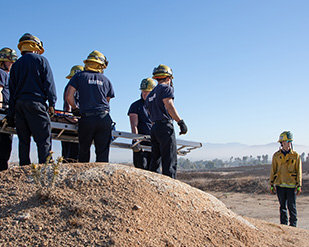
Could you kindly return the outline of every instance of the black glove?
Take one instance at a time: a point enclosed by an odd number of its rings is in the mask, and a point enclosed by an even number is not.
[[[185,120],[180,120],[178,123],[178,124],[180,128],[180,132],[179,133],[180,135],[185,134],[187,133],[188,129],[184,121]]]
[[[16,125],[15,126],[15,121],[14,117],[8,116],[6,116],[6,117],[2,119],[2,123],[5,124],[6,122],[8,126],[11,127],[15,127]]]
[[[72,110],[73,115],[76,116],[81,116],[79,108],[76,108]]]

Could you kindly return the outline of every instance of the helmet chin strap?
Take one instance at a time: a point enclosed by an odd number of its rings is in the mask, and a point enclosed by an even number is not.
[[[172,88],[173,86],[173,82],[171,78],[170,85]]]

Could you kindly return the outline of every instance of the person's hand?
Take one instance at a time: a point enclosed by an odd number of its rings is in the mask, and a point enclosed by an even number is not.
[[[272,187],[271,185],[270,192],[275,195],[276,193],[276,189],[273,185]]]
[[[178,124],[180,128],[180,132],[179,133],[180,135],[185,134],[187,133],[188,129],[184,121],[185,120],[180,120],[178,123]]]
[[[76,109],[72,109],[72,112],[74,116],[81,116],[79,108],[74,108]]]
[[[140,143],[136,144],[135,145],[136,141],[133,141],[132,148],[132,149],[134,152],[138,152],[142,151],[141,144]]]
[[[55,110],[53,106],[49,106],[48,110],[50,118],[54,117],[55,115]]]
[[[14,117],[7,116],[3,118],[1,122],[2,122],[3,125],[7,124],[7,126],[11,127],[15,127],[16,125],[15,126],[15,121]]]
[[[301,187],[297,187],[295,190],[297,196],[298,195],[301,193]]]

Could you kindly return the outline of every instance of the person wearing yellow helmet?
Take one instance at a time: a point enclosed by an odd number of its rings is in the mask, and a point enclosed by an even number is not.
[[[79,148],[79,144],[77,143],[67,142],[63,141],[61,142],[62,150],[62,157],[64,158],[64,162],[70,162],[68,163],[77,162],[78,158]],[[74,65],[71,69],[69,74],[65,77],[70,80],[75,74],[84,70],[84,67],[80,65]],[[63,109],[66,112],[72,112],[72,109],[70,105],[66,99],[66,95],[69,84],[68,82],[64,90],[63,99],[64,102]],[[76,105],[79,107],[79,96],[78,91],[76,91],[74,97]]]
[[[95,146],[96,162],[108,162],[109,156],[110,143],[112,135],[112,124],[113,122],[109,114],[110,108],[109,101],[115,96],[113,88],[111,83],[107,77],[103,75],[103,70],[107,67],[108,62],[105,56],[99,51],[95,50],[89,54],[86,60],[84,60],[84,71],[76,74],[71,78],[67,92],[66,98],[73,110],[72,109],[74,115],[80,115],[81,117],[78,122],[78,132],[80,148],[79,157],[79,162],[89,162],[90,158],[90,148],[93,142]],[[75,101],[74,95],[77,90],[79,93],[79,108]]]
[[[162,174],[175,178],[176,178],[177,162],[177,147],[175,133],[173,125],[173,120],[176,121],[180,128],[180,135],[187,133],[187,127],[183,119],[181,119],[174,105],[174,90],[172,82],[173,76],[172,69],[165,65],[161,64],[153,69],[153,78],[158,81],[158,85],[151,91],[146,100],[146,106],[149,112],[151,120],[153,124],[151,131],[152,157],[152,161],[149,170],[157,172],[161,163],[162,167]]]
[[[9,94],[9,88],[8,83],[9,73],[13,64],[17,59],[18,58],[15,50],[11,49],[12,48],[5,47],[0,50],[0,81],[0,108],[8,108]]]
[[[0,50],[0,106],[1,110],[5,111],[8,107],[9,101],[9,83],[8,85],[9,77],[9,73],[11,69],[12,65],[18,58],[15,50],[5,47]],[[8,160],[9,160],[12,148],[12,135],[10,134],[0,133],[0,171],[8,169]],[[4,122],[8,120],[6,119]]]
[[[131,132],[135,134],[141,134],[150,135],[151,129],[152,124],[147,110],[145,105],[145,101],[147,97],[156,85],[155,81],[151,78],[146,78],[141,81],[140,87],[141,93],[141,98],[131,104],[128,111],[128,115],[130,120]],[[141,142],[140,144],[136,144],[137,140],[133,140],[133,163],[135,167],[148,170],[150,165],[151,159],[151,152],[145,151],[141,149],[141,145],[149,145],[149,142]]]
[[[19,141],[19,162],[21,166],[31,164],[30,155],[30,145],[32,136],[37,146],[39,163],[45,163],[47,158],[50,154],[52,142],[51,141],[51,118],[54,114],[54,109],[57,98],[55,85],[52,71],[47,59],[41,55],[44,51],[42,42],[36,37],[26,32],[19,40],[18,47],[22,55],[12,66],[9,79],[10,91],[9,109],[7,117],[9,119],[16,117],[16,129]],[[49,104],[47,107],[46,100]]]
[[[43,42],[35,36],[34,36],[29,33],[25,33],[19,40],[18,48],[21,52],[22,56],[24,53],[33,52],[41,55],[44,53]]]
[[[297,225],[296,195],[299,195],[301,192],[302,180],[302,165],[300,157],[298,153],[293,150],[292,146],[293,136],[290,131],[285,131],[280,134],[278,142],[279,142],[281,146],[280,150],[276,152],[273,156],[270,177],[271,194],[277,194],[277,195],[280,206],[280,223],[287,225],[289,221],[290,226],[296,227]],[[288,221],[288,214],[288,210],[290,216]]]

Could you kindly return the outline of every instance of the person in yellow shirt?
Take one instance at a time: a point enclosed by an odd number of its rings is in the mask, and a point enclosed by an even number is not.
[[[278,143],[282,144],[280,150],[273,154],[270,178],[271,193],[277,194],[280,206],[280,223],[287,225],[288,223],[288,217],[287,208],[290,216],[289,219],[290,226],[296,227],[297,225],[296,195],[299,195],[301,192],[302,180],[302,165],[300,157],[298,153],[294,151],[292,147],[293,135],[290,131],[285,131],[280,134]]]

